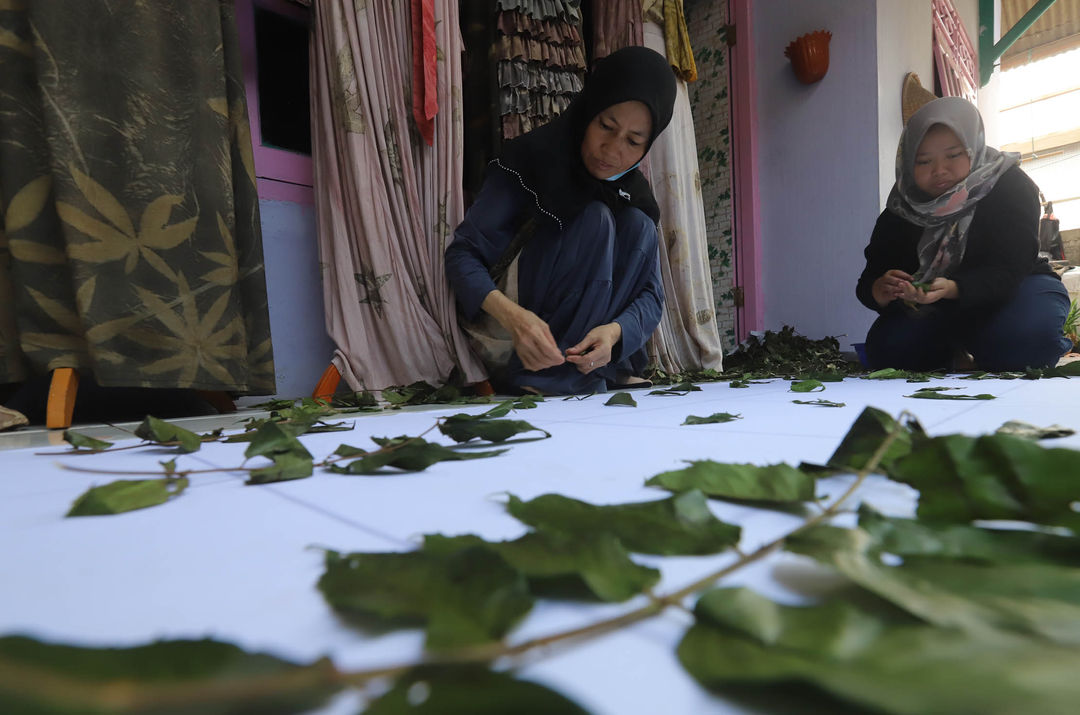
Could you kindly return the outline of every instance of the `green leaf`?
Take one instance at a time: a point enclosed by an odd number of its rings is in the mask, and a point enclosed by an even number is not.
[[[896,379],[904,379],[908,382],[926,382],[933,378],[940,378],[944,375],[935,373],[922,373],[893,368],[884,368],[862,376],[863,379],[883,380]]]
[[[859,507],[859,526],[872,537],[878,550],[905,558],[916,556],[959,559],[979,563],[1047,563],[1071,566],[1080,563],[1080,539],[1046,532],[1011,529],[993,529],[961,524],[933,525],[913,519],[893,518],[885,517],[864,504]]]
[[[1062,644],[1080,646],[1080,569],[1040,563],[976,563],[954,559],[908,557],[898,566],[885,565],[880,556],[882,547],[872,535],[862,530],[819,526],[790,536],[785,544],[788,550],[808,556],[837,570],[858,585],[929,623],[945,628],[955,628],[974,634],[986,635],[997,630],[1017,631]]]
[[[695,385],[690,382],[683,382],[665,389],[655,390],[648,393],[650,395],[673,396],[684,396],[693,391],[702,391],[700,387]]]
[[[347,474],[368,475],[379,474],[384,467],[393,467],[406,472],[422,471],[436,463],[446,461],[460,461],[493,457],[505,453],[508,449],[503,449],[478,452],[460,452],[436,443],[431,443],[421,438],[400,436],[395,438],[371,438],[384,449],[374,452],[370,452],[346,445],[341,445],[335,453],[345,456],[359,456],[360,458],[343,466],[336,464],[330,465],[330,469],[336,473]]]
[[[162,641],[130,648],[90,648],[45,643],[22,636],[0,637],[0,673],[11,677],[0,677],[0,711],[8,713],[35,713],[182,712],[218,715],[233,713],[296,713],[320,707],[328,696],[341,689],[340,675],[326,658],[305,667],[265,654],[246,652],[233,644],[210,640]],[[286,690],[265,688],[268,683],[287,681],[291,687]],[[154,706],[155,694],[160,702],[181,701],[173,707]],[[123,707],[127,701],[148,703],[140,709]]]
[[[566,534],[551,532],[532,532],[516,540],[503,542],[487,542],[474,535],[451,537],[439,535],[425,535],[424,550],[430,553],[447,555],[468,547],[484,547],[496,553],[528,579],[532,590],[543,592],[550,586],[564,592],[580,595],[590,594],[605,601],[623,601],[641,593],[658,582],[660,575],[658,570],[636,564],[618,539],[610,534]]]
[[[813,405],[827,407],[842,407],[846,406],[846,403],[830,401],[825,399],[805,400],[797,400],[792,400],[792,403],[804,405]]]
[[[1043,428],[1018,420],[1010,420],[997,429],[995,433],[1008,434],[1019,437],[1035,440],[1059,438],[1076,434],[1074,429],[1055,424],[1048,427]]]
[[[623,406],[636,407],[637,403],[628,392],[615,392],[605,403],[606,406]]]
[[[259,468],[251,471],[245,484],[250,485],[256,485],[300,479],[310,477],[313,473],[313,461],[311,457],[293,452],[285,452],[268,456],[274,463],[270,466]]]
[[[77,433],[67,429],[63,434],[63,438],[73,447],[77,449],[84,449],[97,452],[113,447],[113,443],[107,441],[101,440]]]
[[[516,398],[513,402],[513,409],[533,409],[537,407],[539,402],[544,402],[544,397],[539,395],[523,395]]]
[[[347,612],[356,612],[375,619],[383,626],[425,624],[428,647],[434,649],[459,647],[499,640],[532,608],[533,600],[528,593],[524,577],[499,556],[487,548],[467,548],[445,555],[420,551],[404,553],[361,553],[341,554],[331,551],[326,553],[325,570],[317,586],[333,608]]]
[[[911,398],[949,400],[988,400],[995,399],[995,396],[987,393],[981,393],[976,395],[956,394],[947,394],[940,391],[948,388],[922,388],[914,393],[904,396]]]
[[[388,388],[381,391],[382,398],[394,407],[400,407],[408,405],[426,404],[433,401],[449,401],[441,398],[446,397],[445,393],[438,396],[436,388],[424,381],[418,381],[403,387],[397,386]]]
[[[193,432],[148,415],[135,431],[135,435],[147,441],[158,443],[177,443],[181,452],[188,453],[198,451],[201,446],[201,438]]]
[[[724,357],[725,372],[752,372],[762,375],[776,376],[815,375],[820,374],[861,372],[861,367],[846,360],[839,350],[839,341],[834,337],[828,337],[818,340],[812,340],[796,334],[792,326],[784,326],[779,332],[767,331],[761,336],[752,335],[731,354]]]
[[[739,527],[722,522],[713,515],[703,494],[695,489],[670,498],[656,501],[600,506],[554,494],[547,494],[525,502],[511,494],[507,508],[511,515],[534,528],[544,531],[583,536],[610,534],[618,538],[628,551],[655,554],[706,554],[720,552],[737,543],[740,535]]]
[[[741,685],[743,694],[758,694],[761,703],[782,703],[794,682],[813,685],[821,691],[797,690],[790,695],[787,712],[875,712],[920,715],[1039,713],[1072,712],[1080,695],[1080,680],[1074,676],[1080,666],[1080,651],[1008,633],[975,634],[903,621],[834,601],[810,607],[780,606],[742,588],[706,592],[696,607],[697,624],[690,629],[678,647],[678,657],[689,673],[701,683],[724,692]],[[821,692],[849,702],[855,708],[843,708]]]
[[[505,715],[510,712],[516,715],[587,715],[587,711],[557,692],[538,684],[479,666],[459,665],[455,666],[424,666],[410,671],[398,679],[391,690],[369,705],[363,712],[367,715]]]
[[[711,414],[707,417],[703,417],[692,415],[688,416],[681,425],[696,425],[705,424],[724,423],[743,418],[740,414],[735,414],[724,412]]]
[[[817,391],[823,391],[825,388],[824,384],[820,381],[815,379],[810,379],[806,380],[793,382],[790,387],[790,391],[800,393],[805,393]]]
[[[765,466],[746,464],[721,463],[710,460],[689,461],[690,466],[683,469],[661,473],[647,480],[645,484],[679,492],[696,489],[711,497],[735,500],[787,503],[808,501],[814,498],[815,478],[785,463]]]
[[[159,505],[180,494],[188,487],[189,483],[188,478],[164,478],[144,480],[117,480],[104,485],[90,488],[75,500],[66,516],[87,516],[116,514]]]
[[[246,449],[244,455],[248,459],[258,456],[272,457],[281,454],[290,453],[311,459],[311,454],[297,438],[293,432],[276,422],[267,422],[257,429],[253,434],[249,445]]]
[[[888,472],[890,478],[909,484],[920,491],[918,514],[920,518],[942,522],[967,522],[977,519],[1010,519],[1080,529],[1080,515],[1071,507],[1080,493],[1080,451],[1062,448],[1044,448],[1037,442],[1005,434],[994,434],[975,438],[962,435],[948,435],[920,440],[910,454],[897,461]]]
[[[898,436],[888,448],[880,461],[881,468],[886,469],[899,458],[911,451],[912,434],[924,434],[921,427],[914,419],[901,426],[888,413],[873,407],[866,407],[855,421],[827,462],[828,466],[859,471],[868,464],[872,456],[891,433],[899,429]]]
[[[456,442],[460,443],[475,439],[485,440],[491,442],[502,442],[516,435],[535,431],[540,432],[548,439],[551,434],[522,420],[493,419],[485,419],[483,415],[475,416],[461,414],[452,416],[439,424],[439,430]]]
[[[348,394],[336,395],[332,398],[330,403],[331,407],[350,411],[354,410],[363,411],[379,411],[381,409],[374,395],[367,390]]]

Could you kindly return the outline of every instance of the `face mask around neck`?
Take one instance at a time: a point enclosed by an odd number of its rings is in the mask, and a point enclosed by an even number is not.
[[[609,182],[618,180],[619,179],[635,169],[640,165],[640,160],[631,167],[625,171],[605,179],[604,180]]]

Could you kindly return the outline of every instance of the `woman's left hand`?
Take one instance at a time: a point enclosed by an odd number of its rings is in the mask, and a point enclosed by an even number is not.
[[[938,277],[922,290],[909,283],[904,286],[903,300],[921,304],[931,304],[943,299],[956,299],[959,294],[957,285],[953,280],[942,277]]]
[[[621,337],[621,326],[615,322],[598,326],[589,331],[583,340],[576,345],[566,350],[566,360],[575,364],[580,373],[587,374],[608,364],[611,360],[612,350]]]

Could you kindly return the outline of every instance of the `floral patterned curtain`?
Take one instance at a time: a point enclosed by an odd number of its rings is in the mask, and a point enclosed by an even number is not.
[[[268,394],[275,389],[255,178],[232,1],[0,0],[0,384],[18,382],[57,368],[74,368],[103,386],[177,387]]]
[[[317,219],[328,332],[338,347],[332,362],[353,389],[378,389],[423,380],[435,384],[444,382],[456,366],[468,383],[487,378],[458,324],[455,306],[444,274],[443,251],[464,214],[462,184],[461,39],[457,0],[412,0],[431,4],[435,19],[437,112],[431,147],[420,136],[413,121],[411,75],[413,64],[410,3],[387,0],[321,0],[315,4],[315,32],[311,50],[313,141]]]

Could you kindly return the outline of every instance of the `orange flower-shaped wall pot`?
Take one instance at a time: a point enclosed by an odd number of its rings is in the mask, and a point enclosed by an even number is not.
[[[790,59],[794,73],[799,80],[806,84],[811,84],[822,79],[827,72],[829,64],[829,45],[831,38],[831,32],[824,30],[818,30],[799,37],[788,45],[784,55]]]

